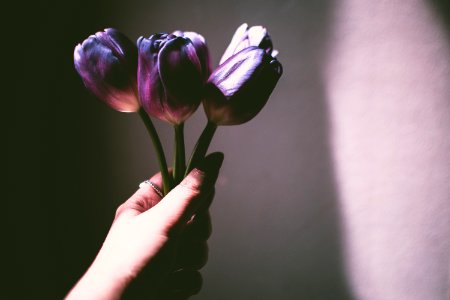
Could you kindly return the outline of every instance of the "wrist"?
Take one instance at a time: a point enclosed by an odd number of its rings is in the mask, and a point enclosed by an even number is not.
[[[117,270],[113,270],[112,265],[107,262],[100,251],[98,256],[86,272],[66,297],[66,300],[75,300],[79,299],[88,300],[92,299],[111,300],[120,299],[124,291],[132,279],[132,275],[125,275]]]

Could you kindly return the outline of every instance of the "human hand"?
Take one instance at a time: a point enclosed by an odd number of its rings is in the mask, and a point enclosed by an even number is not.
[[[144,270],[148,277],[153,279],[153,286],[158,286],[158,291],[154,290],[155,294],[161,295],[160,287],[164,287],[164,299],[171,298],[184,299],[199,291],[201,283],[201,277],[197,270],[201,268],[206,262],[207,256],[207,248],[206,241],[210,233],[210,222],[208,208],[213,196],[215,183],[223,158],[223,153],[213,153],[205,158],[202,164],[196,168],[176,187],[162,199],[150,185],[144,185],[129,199],[117,209],[116,216],[110,230],[100,251],[90,268],[68,295],[66,299],[119,299],[127,288]],[[149,180],[157,186],[162,186],[162,180],[158,173]]]

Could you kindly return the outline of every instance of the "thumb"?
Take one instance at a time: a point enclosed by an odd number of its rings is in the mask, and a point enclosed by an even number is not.
[[[223,153],[216,152],[207,156],[197,167],[193,169],[183,181],[171,191],[156,205],[151,209],[141,215],[144,218],[148,218],[149,221],[156,222],[167,236],[172,236],[180,231],[184,227],[186,223],[203,203],[208,200],[208,196],[214,190],[214,186],[218,176],[224,157]]]

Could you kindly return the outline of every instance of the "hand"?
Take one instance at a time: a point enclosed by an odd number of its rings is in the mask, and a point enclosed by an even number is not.
[[[159,282],[154,286],[165,287],[165,292],[171,294],[177,298],[186,298],[199,290],[201,283],[201,277],[197,270],[201,268],[206,262],[207,250],[206,240],[210,233],[210,221],[207,209],[213,197],[214,187],[223,158],[223,153],[213,153],[204,159],[203,163],[192,171],[181,183],[162,199],[150,185],[146,185],[138,190],[134,195],[118,208],[115,219],[100,251],[92,265],[68,295],[66,299],[119,299],[131,282],[143,273]],[[162,185],[161,175],[157,174],[149,180],[158,186]]]

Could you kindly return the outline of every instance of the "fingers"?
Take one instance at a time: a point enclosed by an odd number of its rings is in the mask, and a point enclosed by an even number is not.
[[[215,190],[213,187],[213,189],[198,208],[196,211],[196,215],[197,214],[205,212],[208,212],[210,206],[214,198],[215,194]]]
[[[154,206],[161,201],[161,198],[150,184],[143,184],[127,201],[120,205],[116,212],[116,221],[119,217],[121,218],[128,217],[132,217],[140,214],[146,211]],[[148,180],[158,187],[161,187],[163,184],[161,173],[157,173]]]
[[[208,245],[206,241],[192,240],[185,240],[179,245],[179,249],[180,249],[177,253],[175,265],[176,269],[185,268],[183,269],[199,270],[205,266],[208,260],[208,254],[209,250]]]
[[[208,197],[212,191],[220,169],[223,159],[223,153],[213,153],[206,157],[200,166],[191,171],[188,176],[156,205],[152,210],[145,213],[149,219],[152,219],[152,222],[158,222],[163,232],[169,236],[179,233],[186,223],[198,209],[208,201]]]
[[[184,230],[183,235],[183,239],[203,240],[207,240],[210,236],[212,231],[211,217],[208,211],[202,212],[197,212],[194,216],[188,223]]]

